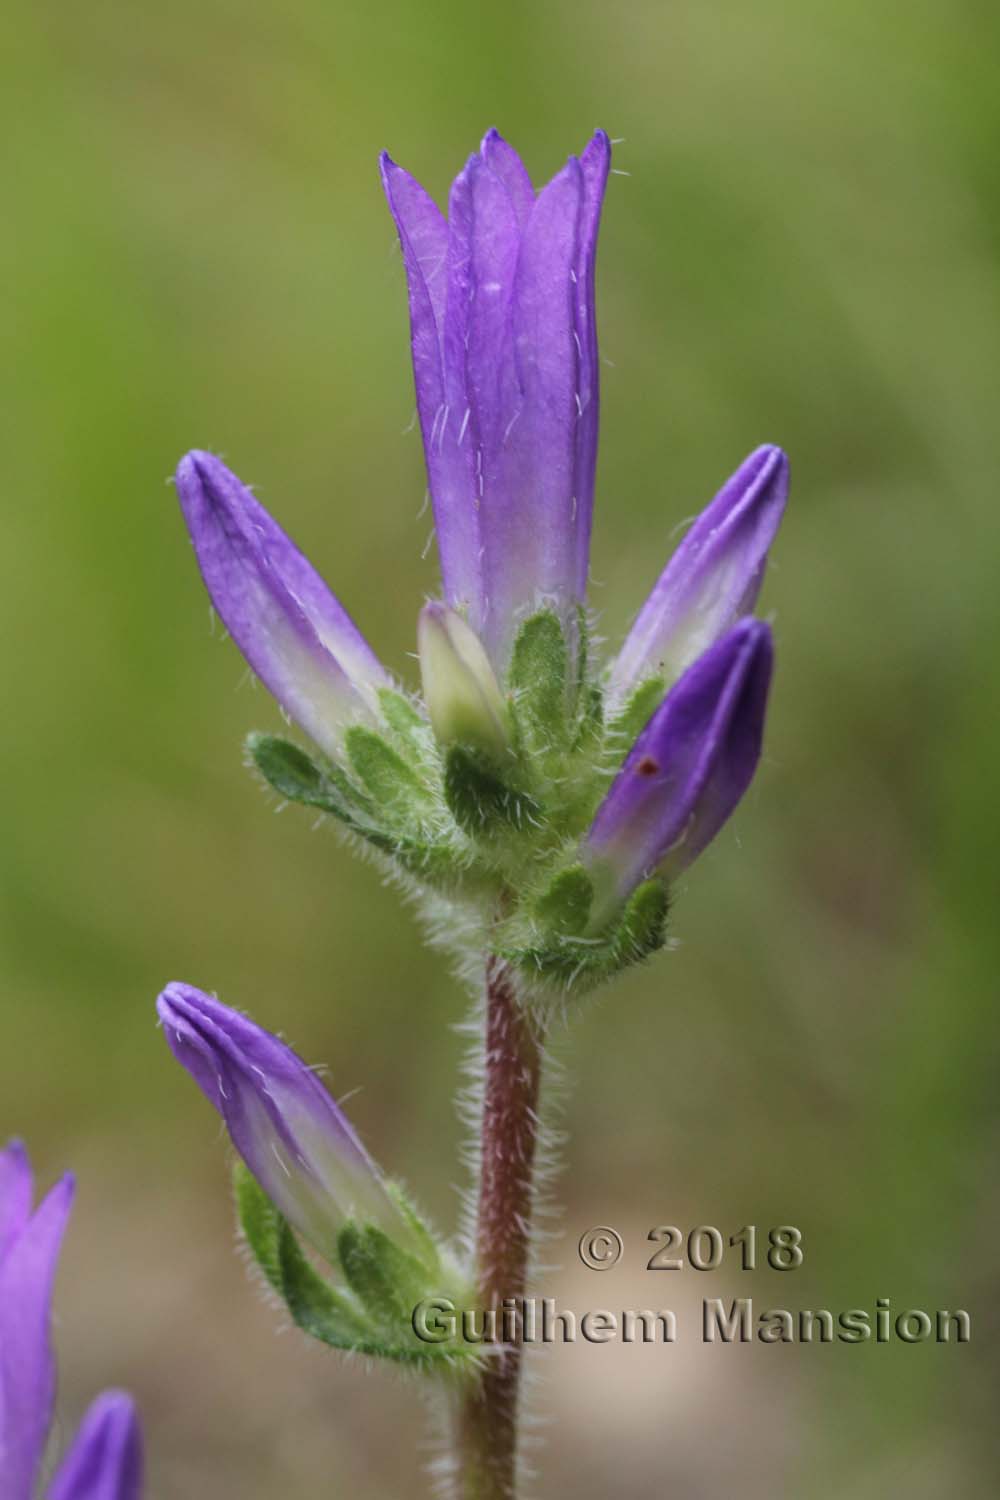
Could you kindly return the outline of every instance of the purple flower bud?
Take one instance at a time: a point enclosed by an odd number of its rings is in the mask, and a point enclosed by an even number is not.
[[[669,880],[683,871],[717,834],[746,791],[759,760],[773,655],[770,629],[765,623],[749,618],[734,627],[685,671],[643,730],[599,808],[585,843],[585,858],[592,869],[597,889],[594,923],[603,922],[641,880],[657,872]]]
[[[415,385],[439,545],[446,602],[467,615],[498,671],[505,666],[518,621],[544,604],[557,609],[572,639],[576,608],[586,590],[598,427],[598,360],[594,304],[594,270],[599,217],[610,160],[610,142],[602,131],[537,194],[517,153],[493,130],[452,185],[447,221],[420,185],[384,153],[381,159],[383,185],[398,229],[408,283]]]
[[[140,1500],[143,1478],[143,1457],[141,1431],[133,1402],[126,1393],[111,1390],[104,1393],[93,1402],[84,1418],[74,1442],[57,1472],[48,1493],[48,1500]]]
[[[337,755],[343,726],[374,709],[377,689],[391,680],[345,611],[303,555],[249,491],[218,458],[196,450],[181,460],[176,478],[179,497],[205,583],[217,612],[250,666],[288,712],[328,754]]]
[[[234,1010],[193,987],[175,982],[166,986],[156,1005],[171,1050],[222,1116],[236,1150],[280,1213],[330,1260],[335,1256],[338,1232],[348,1219],[375,1223],[400,1243],[411,1234],[376,1167],[347,1119],[314,1072],[283,1042]]]
[[[762,583],[768,552],[782,518],[788,493],[788,463],[783,451],[773,446],[762,446],[749,456],[695,522],[671,558],[635,622],[611,670],[608,695],[612,706],[620,706],[643,679],[662,674],[670,683],[740,618],[752,611]]]
[[[0,1152],[0,1494],[7,1500],[31,1500],[51,1420],[56,1373],[49,1338],[51,1294],[60,1247],[73,1197],[74,1183],[68,1175],[55,1185],[32,1214],[32,1176],[27,1154],[18,1142]]]

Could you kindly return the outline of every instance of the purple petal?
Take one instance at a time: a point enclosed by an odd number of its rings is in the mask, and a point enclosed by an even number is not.
[[[699,517],[673,555],[636,620],[612,668],[608,693],[612,706],[621,704],[644,678],[661,674],[671,682],[738,619],[752,610],[762,583],[767,555],[781,521],[788,494],[788,461],[781,449],[766,444],[750,455]]]
[[[747,618],[697,660],[678,681],[640,735],[598,811],[586,842],[586,856],[598,875],[613,883],[613,903],[623,900],[640,881],[656,871],[673,879],[703,850],[730,816],[750,783],[759,760],[773,656],[770,628],[765,623]]]
[[[383,180],[400,235],[409,286],[415,375],[447,603],[466,614],[499,672],[503,670],[519,620],[543,605],[557,608],[572,638],[585,592],[597,440],[598,365],[594,309],[594,262],[597,228],[611,149],[602,132],[536,196],[519,156],[492,130],[452,186],[447,227],[447,292],[442,323],[440,292],[428,294],[424,258],[414,248],[419,235],[434,242],[436,264],[440,262],[441,222],[423,190],[384,157]]]
[[[68,1175],[53,1187],[36,1211],[10,1242],[0,1267],[0,1494],[7,1500],[30,1500],[50,1425],[55,1383],[54,1365],[50,1344],[50,1308],[53,1283],[60,1247],[73,1196],[73,1180]]]
[[[499,463],[504,435],[519,405],[510,334],[511,302],[520,242],[516,212],[508,190],[479,156],[473,156],[452,186],[449,202],[448,296],[444,331],[445,409],[428,459],[439,536],[444,549],[457,534],[464,555],[474,547],[475,578],[458,580],[444,569],[445,595],[452,608],[468,607],[470,624],[478,633],[487,605],[485,592],[491,517],[505,500]]]
[[[443,215],[420,184],[384,152],[380,160],[383,187],[399,236],[407,279],[411,327],[411,344],[418,411],[432,498],[445,595],[454,606],[477,609],[480,595],[480,547],[477,511],[474,502],[473,452],[462,427],[466,403],[463,389],[450,410],[447,399],[444,354],[446,305],[449,283],[449,230]]]
[[[503,184],[511,200],[519,228],[523,228],[530,214],[535,197],[531,179],[519,155],[499,133],[495,128],[491,128],[485,135],[481,144],[480,155],[487,166]]]
[[[0,1154],[0,1266],[2,1264],[7,1250],[26,1225],[30,1214],[33,1188],[31,1167],[25,1148],[20,1141],[12,1141]]]
[[[419,324],[421,333],[428,332],[427,343],[440,345],[447,285],[447,262],[448,228],[444,215],[424,188],[404,169],[394,162],[387,152],[382,152],[379,161],[382,183],[400,238],[410,293],[419,293],[417,309],[411,304],[411,314]]]
[[[584,194],[579,237],[579,255],[575,270],[576,282],[575,324],[579,352],[578,387],[581,408],[576,441],[576,473],[574,491],[577,507],[576,558],[575,586],[578,598],[585,598],[587,589],[599,422],[599,361],[595,305],[595,279],[597,240],[604,193],[610,167],[611,147],[607,134],[599,130],[580,157],[584,186]]]
[[[489,511],[501,438],[516,405],[510,342],[510,310],[520,243],[517,215],[507,188],[479,156],[473,156],[452,187],[449,203],[449,286],[445,329],[446,397],[460,429],[464,414],[462,403],[468,403],[467,442],[472,452],[483,452],[483,462],[474,466],[482,474],[486,485],[479,485],[480,510]]]
[[[223,1117],[234,1146],[278,1210],[328,1257],[334,1252],[338,1230],[347,1218],[366,1218],[398,1235],[404,1228],[379,1172],[348,1121],[315,1074],[288,1046],[243,1016],[192,986],[171,982],[159,997],[157,1008],[171,1050]]]
[[[104,1393],[95,1400],[86,1414],[74,1441],[58,1470],[48,1491],[48,1500],[140,1500],[143,1477],[143,1454],[141,1428],[133,1402],[126,1393],[112,1390]]]
[[[182,460],[177,471],[178,494],[205,583],[218,614],[253,670],[289,713],[326,752],[337,754],[342,726],[374,708],[377,687],[390,682],[387,674],[349,617],[309,563],[250,492],[218,458],[196,450]]]
[[[580,162],[572,157],[563,170],[539,193],[521,238],[514,285],[510,332],[517,404],[505,424],[493,496],[483,497],[484,601],[481,635],[493,660],[505,660],[518,619],[548,601],[562,612],[579,597],[576,582],[576,544],[579,509],[575,494],[576,442],[580,412],[577,399],[576,286],[574,282],[584,188]]]
[[[608,137],[598,132],[580,159],[573,158],[539,193],[522,232],[511,314],[511,335],[518,405],[505,424],[498,473],[498,502],[483,506],[485,603],[481,631],[494,661],[505,662],[518,621],[544,603],[556,608],[572,640],[577,604],[585,599],[598,434],[599,390],[594,285],[597,230],[610,157]]]

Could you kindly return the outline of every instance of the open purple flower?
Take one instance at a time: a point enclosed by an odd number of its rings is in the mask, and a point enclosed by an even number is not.
[[[195,450],[183,458],[176,473],[177,489],[204,581],[215,608],[251,667],[291,716],[331,755],[338,754],[343,728],[353,720],[367,717],[375,707],[378,688],[390,684],[389,676],[348,615],[315,570],[254,496],[216,456]]]
[[[666,566],[611,667],[608,696],[613,707],[622,703],[645,678],[659,675],[669,684],[736,621],[752,611],[763,581],[768,552],[781,522],[788,493],[788,463],[783,451],[769,444],[753,451],[697,519]]]
[[[338,1232],[348,1220],[375,1224],[396,1240],[405,1240],[411,1233],[377,1168],[346,1117],[312,1070],[284,1043],[237,1012],[192,986],[174,982],[165,987],[156,1005],[170,1049],[222,1116],[234,1146],[275,1207],[328,1259],[335,1257]]]
[[[73,1178],[64,1176],[32,1213],[33,1180],[25,1148],[15,1141],[0,1153],[0,1494],[4,1500],[31,1500],[39,1475],[52,1416],[55,1388],[55,1370],[50,1341],[51,1295],[59,1251],[73,1196]],[[121,1392],[107,1392],[94,1402],[48,1490],[48,1500],[138,1500],[142,1483],[141,1435],[131,1398]]]
[[[382,181],[398,229],[408,282],[415,382],[447,604],[466,613],[498,671],[504,668],[518,621],[545,604],[557,610],[572,641],[577,607],[585,597],[597,446],[599,369],[594,306],[594,270],[599,217],[610,160],[610,142],[602,131],[537,194],[518,154],[492,129],[451,186],[447,219],[413,177],[383,153]]]
[[[765,623],[747,618],[696,660],[670,691],[637,740],[597,812],[584,847],[598,890],[597,921],[624,900],[640,881],[656,872],[671,880],[691,863],[721,829],[748,788],[759,760],[773,657],[771,631]]]

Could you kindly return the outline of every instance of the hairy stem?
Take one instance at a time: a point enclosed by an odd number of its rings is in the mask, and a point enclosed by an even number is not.
[[[538,1107],[544,1039],[539,1023],[520,1005],[512,973],[502,960],[490,954],[486,966],[485,1071],[480,1152],[480,1175],[476,1231],[476,1274],[477,1310],[498,1309],[498,1338],[503,1344],[491,1355],[488,1367],[463,1396],[456,1427],[461,1500],[511,1500],[516,1495],[519,1391],[522,1359],[520,1309],[528,1275],[538,1129]],[[502,1317],[504,1299],[516,1299],[517,1317]]]

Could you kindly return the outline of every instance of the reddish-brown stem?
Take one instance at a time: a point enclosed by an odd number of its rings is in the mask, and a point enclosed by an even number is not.
[[[529,1260],[543,1042],[539,1025],[519,1003],[513,976],[503,960],[490,955],[486,967],[485,1074],[480,1153],[480,1176],[476,1233],[476,1281],[477,1311],[503,1307],[505,1299],[515,1298],[518,1310],[525,1294]],[[462,1397],[457,1434],[461,1500],[511,1500],[516,1494],[519,1392],[521,1369],[520,1325],[515,1319],[514,1339],[492,1355],[485,1371]],[[503,1318],[498,1315],[499,1339],[504,1337]]]

